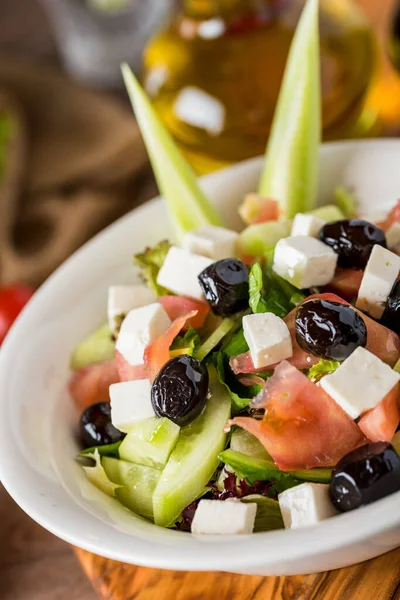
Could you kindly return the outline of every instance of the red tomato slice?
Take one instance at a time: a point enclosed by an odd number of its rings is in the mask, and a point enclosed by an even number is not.
[[[278,466],[285,471],[335,465],[342,457],[362,443],[365,438],[357,425],[324,390],[310,381],[307,377],[286,361],[283,361],[276,369],[274,374],[257,400],[256,405],[266,409],[264,420],[258,420],[248,417],[236,417],[229,423],[242,427],[257,437],[271,455]]]
[[[170,347],[175,337],[176,337],[187,322],[189,320],[196,316],[197,310],[193,310],[177,318],[165,332],[150,344],[147,347],[144,353],[144,359],[145,365],[151,381],[152,383],[161,369],[168,361],[170,359],[169,352]]]
[[[389,212],[388,216],[384,221],[377,223],[377,226],[384,230],[385,231],[387,231],[391,225],[395,222],[400,221],[400,199],[399,199],[396,204],[390,212]]]
[[[239,208],[239,213],[243,220],[247,224],[252,224],[261,223],[269,221],[276,221],[279,217],[279,203],[275,200],[269,199],[257,194],[248,194]]]
[[[82,410],[93,404],[98,402],[109,401],[109,386],[120,381],[115,361],[111,360],[103,363],[94,364],[80,369],[73,374],[69,383],[69,390],[74,401],[78,408]]]
[[[8,285],[0,288],[0,344],[2,343],[8,331],[22,309],[32,296],[34,292],[34,290],[28,286],[20,285]]]
[[[357,297],[358,293],[364,273],[362,270],[342,269],[338,267],[334,279],[324,288],[327,290],[338,294],[340,297],[350,301]]]
[[[370,410],[366,414],[362,416],[359,422],[359,427],[366,437],[373,442],[384,441],[390,442],[392,439],[400,422],[399,393],[399,384],[397,384],[374,409]]]
[[[193,310],[197,311],[197,314],[186,322],[183,329],[186,329],[191,326],[196,329],[202,326],[210,310],[209,305],[203,302],[183,296],[177,296],[167,295],[159,298],[158,300],[172,321],[180,317]]]
[[[116,367],[118,371],[120,381],[129,381],[143,379],[148,379],[148,374],[144,364],[140,365],[131,365],[123,356],[118,350],[115,350],[115,359]]]

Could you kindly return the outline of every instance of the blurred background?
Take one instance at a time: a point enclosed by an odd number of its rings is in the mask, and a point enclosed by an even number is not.
[[[201,175],[264,152],[289,46],[305,0],[0,0],[0,344],[17,312],[39,284],[65,259],[96,232],[157,193],[144,148],[123,88],[119,63],[126,59],[139,76],[161,117],[196,172]],[[324,136],[325,140],[400,135],[400,30],[400,3],[395,0],[321,0],[321,55]],[[0,599],[5,600],[90,600],[95,594],[82,574],[71,549],[25,517],[0,486]]]

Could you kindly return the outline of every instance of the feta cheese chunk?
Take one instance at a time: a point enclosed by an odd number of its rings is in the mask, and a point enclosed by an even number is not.
[[[400,246],[400,222],[396,221],[389,228],[385,233],[388,247],[390,249]]]
[[[118,430],[128,433],[131,426],[135,422],[150,418],[155,416],[151,401],[151,382],[147,379],[115,383],[110,386],[111,418],[112,423]]]
[[[220,227],[210,225],[206,225],[199,228],[186,234],[183,239],[182,246],[187,251],[217,260],[233,257],[237,256],[236,244],[239,234],[233,231]]]
[[[198,279],[198,275],[207,267],[214,262],[209,258],[194,254],[184,249],[172,246],[168,252],[164,262],[159,272],[157,279],[158,284],[177,294],[188,296],[200,300],[204,299]]]
[[[153,303],[143,307],[130,310],[122,323],[116,343],[116,350],[118,350],[129,364],[134,365],[138,365],[143,364],[143,359],[144,351],[147,345],[166,331],[171,326],[171,321],[163,307],[158,303]]]
[[[153,292],[143,285],[118,285],[109,287],[108,296],[108,308],[107,310],[109,326],[112,332],[114,332],[116,327],[116,317],[127,314],[132,309],[141,307],[156,301],[156,297]]]
[[[251,534],[253,531],[257,508],[256,503],[241,503],[237,498],[224,501],[212,500],[200,500],[192,523],[191,530],[193,534],[201,535],[204,534],[212,535],[241,534]]]
[[[329,486],[324,484],[308,483],[304,483],[286,490],[279,495],[278,499],[284,523],[286,529],[295,529],[315,525],[323,520],[333,516],[337,513],[330,500],[328,491]]]
[[[375,245],[372,251],[365,270],[357,298],[356,307],[377,319],[381,318],[385,309],[388,298],[392,288],[397,279],[400,268],[400,257],[379,245]]]
[[[291,236],[302,236],[317,237],[321,229],[325,224],[324,220],[311,214],[297,213],[294,218],[291,232]]]
[[[341,364],[335,372],[322,378],[320,383],[322,388],[336,401],[351,418],[356,419],[363,413],[376,407],[400,380],[400,374],[395,371],[373,354],[364,348],[360,346]]]
[[[289,330],[285,322],[273,313],[258,313],[244,316],[242,321],[245,338],[249,346],[252,359],[256,368],[262,368],[274,364],[290,357],[293,355],[292,343]]]
[[[275,248],[273,270],[279,275],[301,289],[317,286],[326,285],[333,279],[337,263],[338,256],[331,248],[320,241],[314,238],[307,236],[293,236],[279,240]]]

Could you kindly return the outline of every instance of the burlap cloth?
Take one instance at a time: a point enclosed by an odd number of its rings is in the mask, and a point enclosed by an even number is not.
[[[12,116],[13,131],[7,154],[5,174],[0,183],[0,283],[20,281],[38,285],[79,246],[106,225],[152,195],[155,190],[140,135],[129,106],[107,95],[84,88],[60,74],[29,64],[0,59],[0,112],[6,111]]]

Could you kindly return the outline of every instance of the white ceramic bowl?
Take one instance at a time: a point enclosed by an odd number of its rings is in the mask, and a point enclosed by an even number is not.
[[[332,518],[316,527],[291,531],[278,531],[247,536],[228,536],[199,539],[185,533],[162,529],[140,519],[90,485],[74,459],[77,450],[73,437],[77,414],[66,391],[70,351],[81,338],[105,320],[107,289],[110,284],[132,281],[136,275],[130,261],[133,253],[170,235],[166,211],[161,200],[155,199],[118,221],[87,244],[71,258],[43,285],[18,320],[4,344],[0,356],[0,479],[18,504],[36,521],[61,538],[77,546],[112,559],[152,567],[185,570],[219,570],[250,574],[281,575],[307,573],[338,568],[374,557],[400,545],[400,492],[359,510]],[[360,212],[366,214],[390,208],[400,195],[400,141],[374,141],[340,143],[324,146],[321,152],[320,203],[330,202],[336,185],[353,186],[360,200]],[[262,160],[256,159],[204,178],[204,186],[230,227],[240,227],[236,209],[245,192],[256,190]]]

